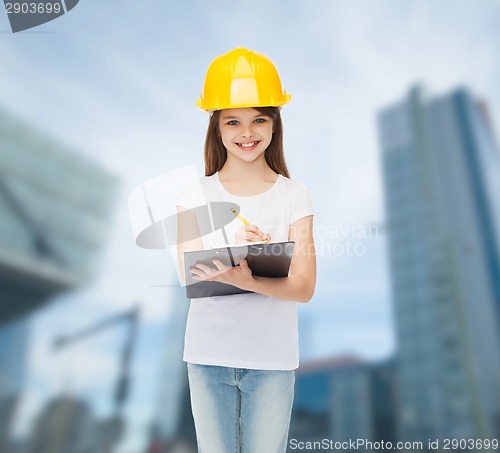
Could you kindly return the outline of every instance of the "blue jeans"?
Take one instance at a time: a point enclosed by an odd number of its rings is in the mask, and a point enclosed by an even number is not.
[[[285,453],[287,446],[288,432],[293,401],[295,376],[294,371],[276,371],[233,368],[187,363],[192,409],[195,425],[199,453]]]

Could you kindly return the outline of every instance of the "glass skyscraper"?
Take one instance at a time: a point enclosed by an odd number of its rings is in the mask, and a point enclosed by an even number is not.
[[[39,307],[51,297],[59,292],[89,281],[97,274],[101,249],[107,239],[110,218],[117,195],[118,178],[108,171],[33,127],[0,109],[0,289],[2,300],[0,307],[0,326],[7,321]]]
[[[26,372],[26,355],[29,338],[29,323],[25,320],[20,320],[0,328],[0,400],[5,396],[21,393],[24,384]]]
[[[398,437],[404,441],[436,439],[436,438],[498,438],[500,422],[500,323],[499,206],[500,158],[485,105],[475,100],[466,89],[460,89],[441,97],[430,97],[419,87],[414,87],[405,99],[380,111],[378,120],[382,153],[392,286],[398,342]]]
[[[118,178],[100,166],[22,121],[0,109],[0,451],[12,451],[12,424],[18,399],[21,395],[27,372],[27,354],[29,350],[29,313],[40,308],[60,292],[88,282],[98,273],[100,253],[109,233],[109,222],[117,195]]]

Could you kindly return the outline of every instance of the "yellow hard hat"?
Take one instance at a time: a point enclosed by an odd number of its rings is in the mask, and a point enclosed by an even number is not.
[[[282,86],[277,70],[271,60],[266,56],[241,46],[215,58],[209,65],[205,78],[203,90],[200,97],[195,104],[200,108],[207,111],[234,108],[253,107],[282,106],[291,100],[291,95],[286,93]]]

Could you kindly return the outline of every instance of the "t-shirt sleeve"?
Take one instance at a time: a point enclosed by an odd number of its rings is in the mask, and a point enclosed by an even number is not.
[[[198,178],[188,182],[179,188],[177,193],[176,200],[176,206],[180,206],[188,209],[192,209],[199,206],[206,204],[204,192],[202,183],[202,179]]]
[[[310,194],[308,190],[302,183],[297,181],[294,188],[291,200],[290,224],[292,224],[296,221],[304,217],[314,214],[313,209],[312,200]]]

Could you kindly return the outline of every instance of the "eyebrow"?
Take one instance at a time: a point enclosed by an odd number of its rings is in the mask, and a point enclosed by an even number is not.
[[[234,119],[239,120],[240,118],[236,116],[232,115],[228,115],[226,116],[222,116],[221,119],[224,120],[232,120]],[[255,119],[261,117],[269,117],[269,115],[262,114],[258,114],[253,117],[253,119]]]

